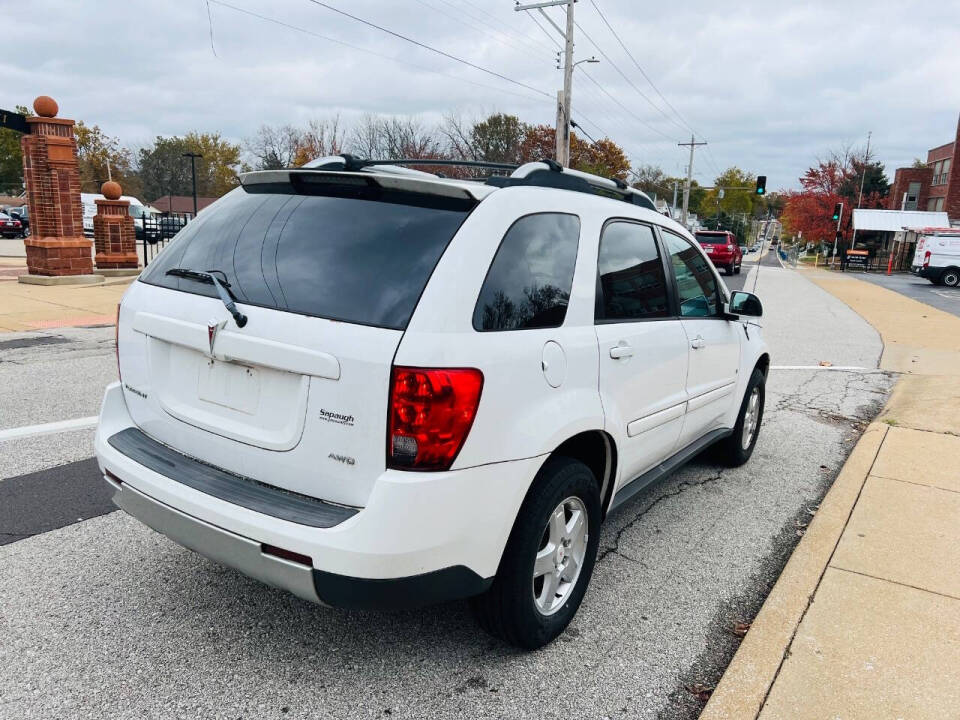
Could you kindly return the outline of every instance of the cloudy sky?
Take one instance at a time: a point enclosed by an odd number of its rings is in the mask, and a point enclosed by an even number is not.
[[[532,123],[553,123],[555,94],[563,79],[555,64],[553,40],[509,0],[323,0],[332,5],[516,81],[508,82],[351,20],[309,0],[208,0],[214,47],[206,0],[28,0],[0,0],[6,39],[0,61],[0,108],[29,103],[40,93],[56,97],[63,115],[96,124],[128,146],[147,145],[153,136],[213,130],[238,141],[251,135],[260,124],[296,123],[337,114],[347,123],[365,113],[414,113],[429,125],[451,112],[474,118],[495,110],[513,113]],[[795,187],[798,175],[819,155],[846,144],[863,145],[872,129],[873,147],[889,171],[954,138],[960,106],[960,0],[918,4],[901,0],[837,0],[799,3],[698,0],[676,3],[629,0],[578,0],[576,58],[601,57],[599,64],[582,65],[596,84],[578,71],[574,84],[574,116],[594,138],[607,135],[625,147],[634,165],[656,163],[672,174],[682,174],[687,155],[675,143],[689,139],[691,127],[710,143],[695,162],[696,179],[709,184],[720,169],[734,164],[768,177],[771,189]],[[650,84],[603,23],[600,9],[655,87]],[[547,11],[561,23],[561,10]]]

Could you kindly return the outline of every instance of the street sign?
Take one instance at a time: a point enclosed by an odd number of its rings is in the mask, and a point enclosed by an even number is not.
[[[0,109],[0,128],[10,129],[22,133],[29,133],[29,127],[26,121],[26,116],[18,113]]]
[[[866,271],[869,257],[869,251],[857,249],[850,249],[846,251],[846,264],[847,268]]]

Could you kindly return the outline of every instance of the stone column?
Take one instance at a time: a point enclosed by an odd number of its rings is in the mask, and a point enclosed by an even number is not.
[[[97,206],[97,213],[93,219],[96,273],[103,276],[137,275],[139,270],[134,220],[129,213],[129,201],[121,200],[122,188],[117,182],[109,181],[102,185],[101,192],[106,198],[94,200]]]
[[[24,241],[27,256],[28,274],[18,277],[20,282],[35,284],[77,284],[102,282],[103,278],[93,275],[92,242],[83,235],[80,183],[77,161],[77,145],[74,136],[74,121],[56,117],[58,105],[51,97],[39,96],[32,105],[37,116],[26,118],[31,131],[21,139],[27,200],[30,210],[31,236]]]

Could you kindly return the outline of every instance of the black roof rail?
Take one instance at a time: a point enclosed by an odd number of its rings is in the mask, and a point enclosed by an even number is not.
[[[417,158],[389,159],[359,159],[347,153],[313,160],[299,169],[333,171],[349,171],[356,172],[374,166],[406,166],[463,167],[505,171],[512,171],[510,176],[494,175],[484,178],[473,178],[495,187],[530,186],[549,187],[611,198],[656,211],[654,203],[643,193],[632,188],[624,181],[618,178],[606,178],[585,173],[568,171],[554,160],[548,158],[521,166],[509,163],[468,160]],[[441,173],[436,177],[444,177]]]

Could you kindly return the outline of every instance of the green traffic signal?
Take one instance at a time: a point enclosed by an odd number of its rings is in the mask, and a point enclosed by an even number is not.
[[[838,221],[840,218],[842,210],[842,203],[836,203],[832,218],[833,221]]]
[[[756,195],[765,195],[766,180],[767,180],[766,176],[758,176],[756,182]]]

